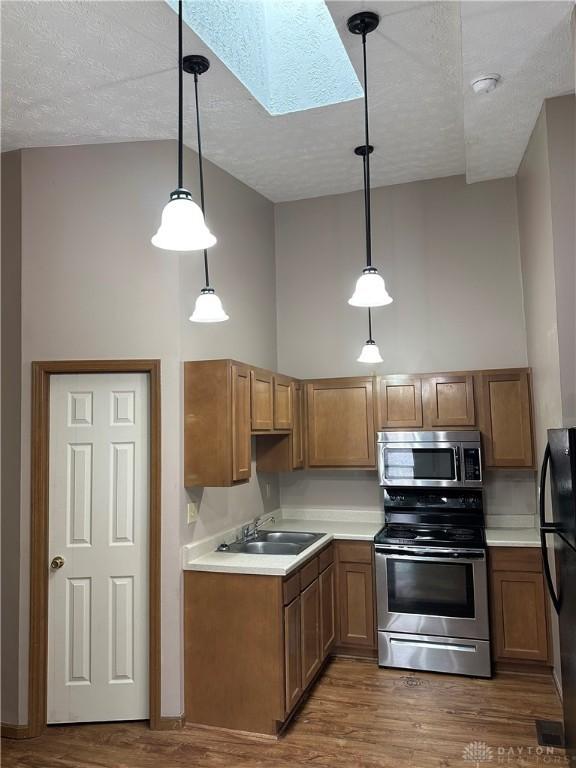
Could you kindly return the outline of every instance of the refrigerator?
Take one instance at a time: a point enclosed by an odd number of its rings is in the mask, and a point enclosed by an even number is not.
[[[563,699],[564,739],[567,753],[573,760],[576,756],[576,428],[548,429],[548,442],[543,460],[540,481],[540,533],[545,577],[554,607],[558,615],[561,657],[561,676]],[[547,510],[546,480],[549,475],[551,508]],[[548,549],[553,546],[555,558],[555,567],[550,562]],[[551,571],[554,567],[556,580],[555,586]]]

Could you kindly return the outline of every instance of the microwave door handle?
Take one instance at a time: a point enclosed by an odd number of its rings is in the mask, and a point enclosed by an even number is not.
[[[455,473],[455,478],[457,482],[461,482],[461,472],[460,451],[460,447],[456,445],[453,449],[454,451]]]

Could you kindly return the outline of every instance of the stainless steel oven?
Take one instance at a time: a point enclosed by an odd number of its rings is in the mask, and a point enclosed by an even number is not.
[[[380,485],[387,487],[418,487],[437,488],[441,487],[468,488],[482,487],[482,467],[480,435],[478,431],[422,431],[420,432],[379,432],[377,441],[378,451],[378,466]]]
[[[453,548],[448,549],[376,544],[376,571],[379,663],[383,666],[396,666],[482,676],[490,676],[489,620],[488,615],[486,563],[485,551]]]

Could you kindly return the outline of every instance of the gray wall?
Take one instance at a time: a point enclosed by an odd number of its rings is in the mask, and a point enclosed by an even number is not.
[[[274,229],[273,204],[211,164],[205,165],[208,219],[220,242],[209,252],[213,266],[213,281],[232,319],[222,326],[199,326],[187,322],[202,284],[201,254],[176,254],[157,250],[149,242],[159,223],[161,210],[176,182],[176,151],[174,142],[140,142],[136,143],[22,150],[22,381],[21,458],[22,468],[20,534],[21,608],[24,618],[20,636],[18,722],[26,722],[30,442],[30,364],[33,360],[88,358],[160,358],[162,363],[162,715],[173,716],[182,713],[181,543],[204,537],[211,530],[230,527],[278,504],[277,480],[271,477],[269,498],[256,478],[241,488],[203,495],[199,521],[189,527],[184,523],[186,494],[182,488],[182,360],[233,356],[258,365],[276,367]],[[185,181],[196,196],[196,155],[187,149],[185,159]]]
[[[574,236],[574,96],[568,96],[547,101],[543,106],[519,169],[517,187],[528,361],[533,370],[534,419],[537,456],[542,457],[547,440],[547,428],[576,424],[574,416],[574,389],[576,385],[574,298],[576,294]],[[560,659],[557,618],[552,607],[550,611],[552,627],[555,673],[557,683],[560,688]]]
[[[517,219],[515,178],[467,185],[461,176],[374,189],[373,194],[373,258],[384,277],[395,303],[373,311],[374,333],[385,362],[373,367],[355,362],[367,334],[367,312],[346,304],[364,260],[363,201],[359,192],[276,205],[276,237],[279,365],[282,371],[304,377],[356,375],[368,372],[401,373],[523,366],[527,364]],[[354,509],[379,508],[380,498],[375,473],[332,473],[319,470],[281,477],[282,507],[334,507]],[[495,475],[489,479],[489,514],[521,514],[529,526],[534,522],[534,474],[511,474],[504,483]]]
[[[1,676],[2,722],[16,723],[18,716],[18,693],[19,631],[22,612],[20,602],[20,429],[21,403],[21,154],[17,151],[2,155],[1,211],[2,222],[1,241],[2,254],[1,277],[1,475],[2,479],[1,494],[1,566],[1,637],[2,657]]]
[[[383,372],[418,372],[526,365],[526,356],[514,178],[467,185],[461,176],[374,189],[373,194],[373,259],[384,277],[395,303],[373,311],[374,333],[385,362],[376,369]],[[346,304],[365,260],[363,223],[362,192],[352,193],[276,205],[276,236],[279,368],[301,377],[352,375],[365,373],[368,367],[355,361],[367,336],[367,312]]]

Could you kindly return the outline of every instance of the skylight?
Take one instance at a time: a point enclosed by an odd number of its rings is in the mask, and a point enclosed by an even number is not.
[[[271,115],[280,115],[338,103],[362,97],[363,91],[324,0],[183,0],[183,17],[185,22],[219,58]],[[177,13],[177,0],[166,1]]]

